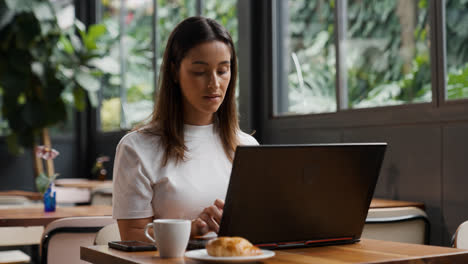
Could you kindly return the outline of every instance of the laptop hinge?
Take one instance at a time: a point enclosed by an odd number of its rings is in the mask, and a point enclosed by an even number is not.
[[[305,245],[309,245],[319,243],[335,242],[340,241],[349,241],[353,240],[353,237],[344,237],[340,238],[335,238],[325,239],[313,240],[309,240],[305,242]]]

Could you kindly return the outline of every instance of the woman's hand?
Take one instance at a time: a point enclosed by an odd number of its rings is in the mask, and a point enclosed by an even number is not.
[[[192,220],[191,237],[204,235],[209,232],[213,231],[218,233],[219,229],[219,224],[221,220],[222,215],[224,206],[224,201],[220,199],[216,199],[214,204],[204,209],[196,219]]]

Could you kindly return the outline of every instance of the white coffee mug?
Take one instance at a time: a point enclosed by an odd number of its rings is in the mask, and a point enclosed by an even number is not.
[[[187,247],[190,235],[191,227],[191,220],[173,219],[155,219],[152,223],[148,223],[145,228],[145,234],[149,239],[155,243],[161,257],[165,258],[178,257],[182,257]],[[148,228],[153,227],[154,239],[148,232]]]

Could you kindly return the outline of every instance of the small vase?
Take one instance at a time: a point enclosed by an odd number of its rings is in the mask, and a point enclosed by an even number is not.
[[[43,197],[44,207],[45,212],[54,212],[56,209],[56,193],[54,189],[53,188],[53,183],[50,183]]]

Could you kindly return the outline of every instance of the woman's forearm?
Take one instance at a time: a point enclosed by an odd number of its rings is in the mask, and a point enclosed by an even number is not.
[[[152,222],[153,218],[151,217],[147,217],[149,218],[135,219],[118,219],[117,221],[119,229],[121,240],[125,241],[128,240],[133,240],[151,242],[144,234],[144,230],[147,224]]]

